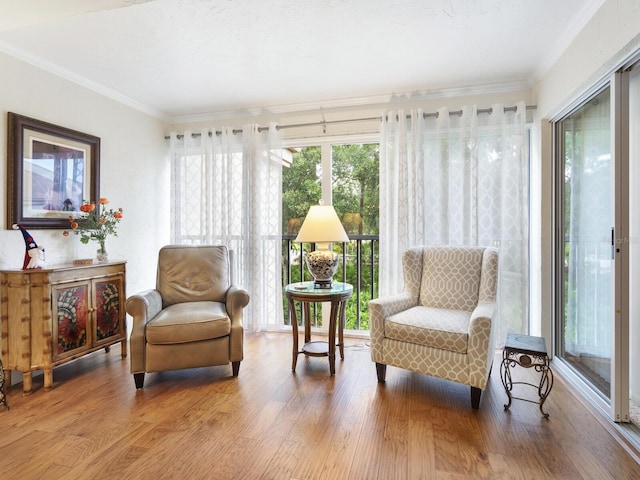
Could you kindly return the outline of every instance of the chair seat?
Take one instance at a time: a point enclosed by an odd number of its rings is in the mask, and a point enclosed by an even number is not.
[[[157,345],[164,344],[174,344],[194,342],[222,337],[230,334],[231,323],[223,303],[210,301],[200,301],[196,302],[179,303],[169,306],[163,310],[147,324],[145,336],[148,343]]]
[[[384,337],[400,341],[463,354],[467,354],[469,323],[471,312],[454,310],[450,310],[421,306],[416,306],[388,317],[385,322]]]

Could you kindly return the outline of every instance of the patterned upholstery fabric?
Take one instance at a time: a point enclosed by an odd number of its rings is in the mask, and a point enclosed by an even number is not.
[[[468,332],[470,313],[463,311],[439,309],[421,306],[417,306],[387,317],[385,324],[385,337],[409,343],[414,343],[430,347],[461,353],[467,353]]]
[[[468,384],[468,360],[466,355],[445,350],[440,350],[425,346],[388,339],[384,339],[384,348],[388,355],[394,359],[393,363],[389,362],[388,364],[401,368],[453,381],[464,384]]]
[[[433,247],[424,248],[423,259],[423,271],[420,294],[420,303],[425,306],[450,310],[459,310],[471,312],[477,306],[480,284],[480,277],[484,248],[478,247],[461,248]]]
[[[409,248],[403,255],[404,292],[393,296],[369,301],[371,344],[371,355],[374,362],[385,365],[390,365],[462,383],[484,391],[493,359],[493,344],[492,326],[497,291],[498,253],[494,248],[474,247],[424,247]]]

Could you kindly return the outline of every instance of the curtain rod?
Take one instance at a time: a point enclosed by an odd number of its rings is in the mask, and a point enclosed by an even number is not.
[[[339,124],[369,121],[382,121],[382,116],[370,117],[328,121],[322,121],[305,123],[277,125],[276,130],[317,126],[324,126],[334,124]],[[431,118],[438,118],[439,112],[425,112],[422,119]],[[477,109],[476,114],[489,114],[493,113],[493,108]],[[518,109],[516,106],[504,107],[504,112],[514,112]],[[463,110],[449,111],[450,117],[455,115],[462,116]],[[534,110],[538,107],[535,105],[527,105],[525,110]],[[243,129],[233,129],[231,133],[235,134],[242,133]],[[268,131],[269,127],[258,127],[258,132]],[[201,133],[195,132],[191,134],[192,138],[201,136]],[[185,136],[180,134],[176,136],[179,140]],[[217,136],[223,132],[216,131]],[[164,139],[170,139],[170,136],[165,136]],[[411,115],[407,115],[406,118],[411,118]],[[209,132],[210,137],[214,132]]]

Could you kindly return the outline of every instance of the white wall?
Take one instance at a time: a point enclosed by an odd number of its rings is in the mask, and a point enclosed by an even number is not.
[[[548,120],[552,119],[583,95],[595,84],[610,73],[626,59],[640,49],[640,0],[621,1],[615,0],[607,0],[553,66],[533,85],[537,106],[537,122],[542,132],[548,132]],[[541,179],[540,189],[538,193],[542,230],[539,248],[542,259],[549,259],[540,266],[541,316],[542,333],[549,340],[552,336],[551,325],[553,305],[552,300],[552,271],[551,267],[553,222],[552,207],[552,154],[551,135],[542,135],[543,142],[540,148],[540,154],[534,166],[538,171]]]
[[[19,231],[9,229],[6,210],[7,180],[7,111],[16,113],[100,137],[101,147],[100,194],[110,200],[112,207],[122,207],[125,214],[118,231],[119,237],[108,238],[107,245],[110,258],[126,259],[127,263],[127,295],[145,288],[152,288],[155,284],[155,270],[158,248],[169,241],[169,175],[165,144],[162,139],[165,126],[164,122],[12,57],[0,53],[0,169],[0,183],[3,187],[0,204],[0,268],[21,268],[25,250],[24,241]],[[70,262],[75,258],[86,258],[95,256],[97,245],[82,245],[77,236],[62,237],[62,230],[48,230],[28,229],[38,244],[45,247],[48,265]]]
[[[614,69],[617,65],[640,47],[640,0],[607,0],[547,73],[534,85],[540,118],[551,118],[601,78],[606,73]]]

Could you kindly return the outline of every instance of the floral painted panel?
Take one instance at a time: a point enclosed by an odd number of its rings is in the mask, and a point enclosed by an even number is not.
[[[120,279],[115,279],[98,282],[95,285],[96,293],[96,318],[97,320],[96,337],[98,341],[111,337],[120,333],[121,317],[120,299],[121,285]]]
[[[57,353],[61,354],[87,345],[88,289],[88,285],[80,285],[58,290],[57,305],[57,320],[58,326]]]

